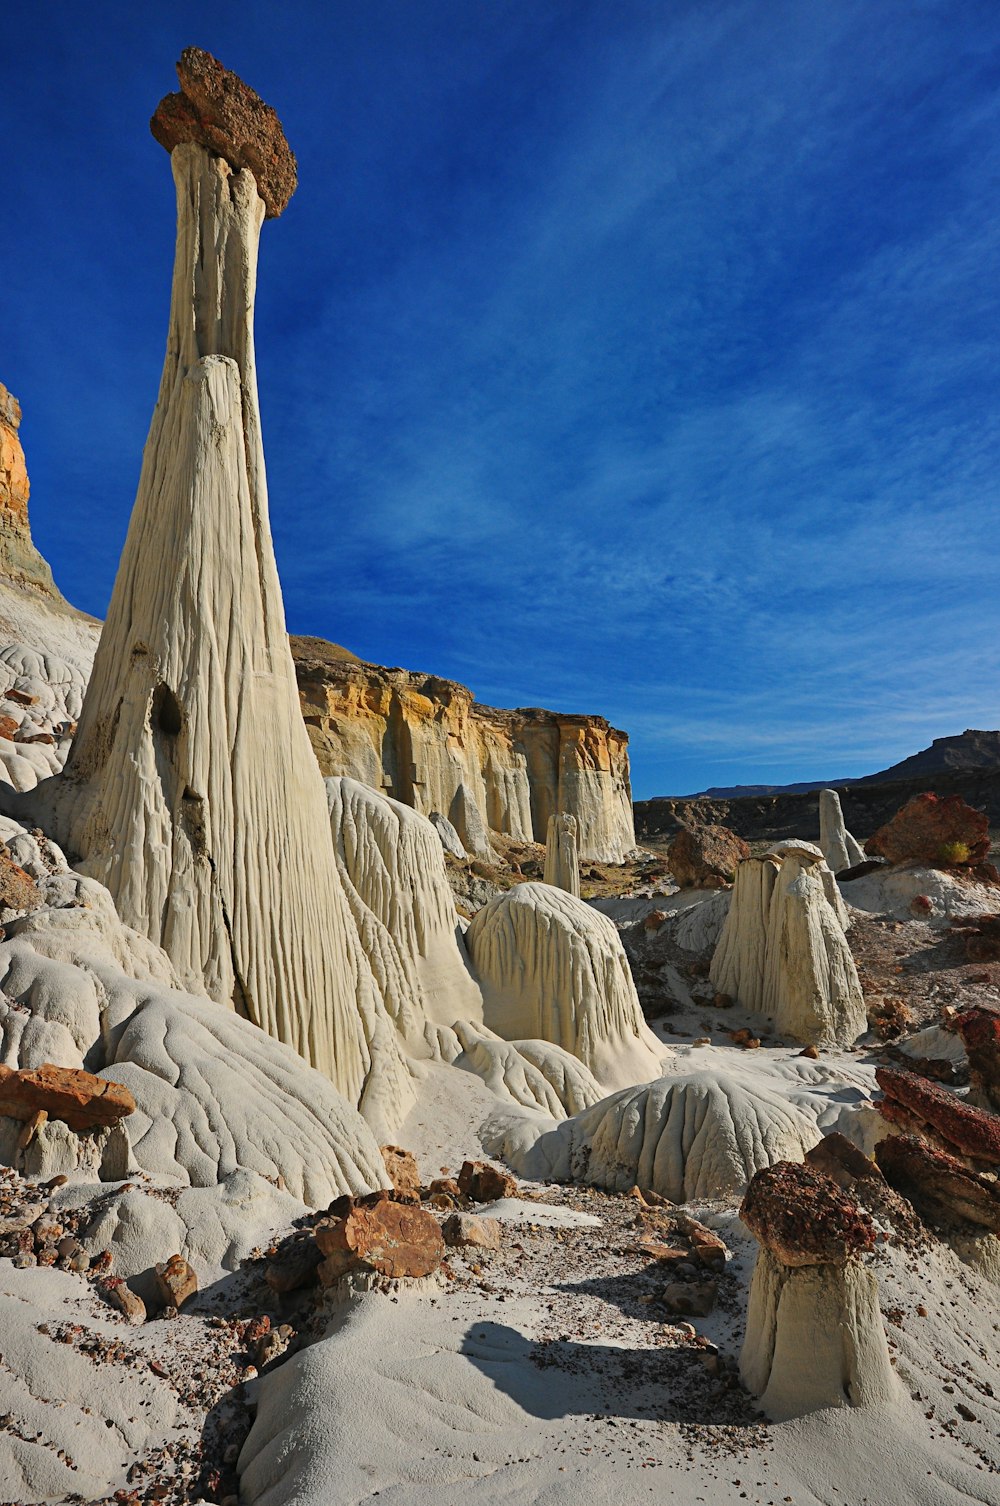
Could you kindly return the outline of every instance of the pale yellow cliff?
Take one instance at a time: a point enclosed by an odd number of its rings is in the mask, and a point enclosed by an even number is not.
[[[558,713],[534,708],[503,710],[479,704],[466,686],[434,676],[364,663],[319,639],[292,638],[302,710],[323,775],[354,777],[427,814],[436,811],[452,820],[469,852],[476,848],[466,809],[470,798],[488,828],[519,839],[545,842],[549,816],[561,812],[577,817],[581,859],[618,863],[635,847],[627,737],[601,717]]]

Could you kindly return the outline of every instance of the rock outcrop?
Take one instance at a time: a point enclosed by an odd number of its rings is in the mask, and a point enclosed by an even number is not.
[[[573,816],[558,814],[550,817],[548,825],[544,869],[544,882],[558,888],[578,898],[580,894],[579,860],[577,822]]]
[[[1000,1188],[994,1180],[970,1170],[956,1157],[929,1145],[917,1136],[889,1135],[876,1144],[876,1160],[888,1183],[910,1202],[923,1219],[937,1229],[947,1233],[969,1225],[977,1232],[1000,1234]]]
[[[440,841],[430,821],[410,808],[352,779],[326,780],[331,834],[341,879],[364,952],[376,980],[386,1012],[409,1050],[423,1052],[428,1024],[447,1026],[458,1020],[482,1020],[482,999],[473,977],[459,926]]]
[[[54,584],[50,568],[32,543],[28,516],[29,482],[25,457],[19,435],[21,416],[20,404],[4,385],[0,384],[0,576],[19,585],[31,587],[58,601],[62,599]]]
[[[326,1072],[353,1105],[359,1103],[381,1041],[366,1025],[377,1005],[375,985],[360,956],[329,836],[326,795],[301,718],[269,526],[253,342],[257,249],[265,205],[253,176],[190,140],[174,147],[171,158],[177,193],[177,241],[166,359],[129,531],[71,756],[64,773],[31,793],[44,826],[111,890],[122,918],[165,949],[185,986],[235,1008]]]
[[[974,866],[987,860],[990,848],[989,821],[986,814],[969,806],[957,795],[941,798],[932,792],[915,796],[865,843],[865,849],[870,855],[884,857],[889,863],[917,862],[931,866]]]
[[[953,1029],[960,1036],[968,1057],[972,1093],[979,1107],[1000,1113],[1000,1014],[980,1007],[974,1007],[963,1011],[954,1018]]]
[[[581,900],[544,883],[522,883],[493,900],[476,914],[466,934],[466,944],[483,991],[483,1018],[486,1026],[507,1040],[533,1038],[551,1042],[575,1054],[607,1089],[658,1076],[663,1050],[645,1022],[622,944],[612,923]]]
[[[536,709],[502,710],[478,704],[465,686],[438,677],[363,663],[328,653],[318,639],[292,639],[303,714],[321,770],[327,776],[345,775],[382,790],[426,815],[436,810],[453,822],[468,849],[469,845],[454,806],[462,786],[491,830],[522,840],[545,843],[549,818],[558,811],[576,817],[581,859],[620,863],[635,846],[627,736],[597,716],[571,715]]]
[[[863,861],[865,854],[860,845],[846,829],[838,791],[830,789],[819,791],[820,846],[825,860],[832,873],[836,874]]]
[[[751,1182],[739,1213],[761,1244],[749,1294],[746,1333],[739,1363],[742,1380],[770,1417],[778,1422],[826,1407],[886,1405],[898,1393],[879,1306],[877,1281],[860,1259],[876,1240],[872,1219],[834,1181],[804,1165],[780,1163],[757,1174]]]
[[[771,1019],[778,1031],[810,1044],[852,1044],[867,1028],[867,1017],[856,967],[844,933],[845,908],[835,882],[818,849],[807,843],[780,843],[768,857],[744,861],[738,869],[731,905],[711,963],[710,977],[718,991],[736,999],[747,1008]]]

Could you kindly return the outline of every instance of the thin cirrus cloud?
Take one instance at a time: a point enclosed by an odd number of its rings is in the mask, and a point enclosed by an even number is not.
[[[1000,428],[993,392],[1000,353],[1000,218],[993,203],[1000,170],[1000,14],[972,0],[848,0],[834,7],[768,0],[660,5],[640,0],[477,6],[430,0],[420,8],[376,0],[363,9],[303,5],[272,34],[264,15],[215,22],[201,38],[194,5],[179,4],[178,41],[201,40],[275,99],[301,159],[301,187],[286,217],[265,232],[258,313],[258,353],[275,537],[291,628],[337,638],[365,656],[465,679],[485,701],[602,712],[631,732],[635,789],[640,796],[719,783],[786,781],[870,772],[965,724],[995,725],[1000,631],[996,505]],[[140,405],[125,393],[117,415],[85,411],[87,444],[114,449],[103,500],[77,460],[71,484],[84,490],[97,526],[66,557],[89,574],[82,604],[100,611],[138,462]],[[123,330],[129,298],[142,304],[135,338],[155,353],[162,339],[146,284],[139,299],[122,261],[87,295],[109,305],[87,327]],[[144,46],[134,27],[127,35],[138,78],[167,72],[161,33]],[[64,332],[67,385],[92,358]],[[60,482],[55,453],[40,454],[40,477]]]

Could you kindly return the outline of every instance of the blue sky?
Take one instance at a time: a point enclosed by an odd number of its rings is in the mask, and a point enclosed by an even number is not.
[[[69,4],[7,0],[2,26],[4,235],[0,238],[0,377],[23,402],[35,538],[73,602],[103,615],[128,520],[165,345],[174,198],[167,159],[146,126],[184,45],[208,47],[276,107],[299,159],[300,187],[284,217],[263,227],[257,318],[259,375],[274,535],[290,630],[332,637],[367,658],[459,678],[490,703],[601,712],[630,732],[636,795],[867,773],[965,726],[997,727],[1000,680],[1000,6],[978,0],[335,0],[295,4]]]

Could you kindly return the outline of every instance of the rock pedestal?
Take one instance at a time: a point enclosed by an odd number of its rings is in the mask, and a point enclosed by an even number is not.
[[[544,871],[544,882],[575,896],[580,897],[579,863],[576,819],[571,815],[557,814],[550,817],[548,825]]]
[[[746,1333],[740,1360],[741,1379],[773,1420],[781,1421],[827,1407],[886,1405],[898,1392],[879,1306],[877,1282],[860,1258],[876,1241],[871,1219],[834,1181],[806,1166],[780,1163],[756,1174],[748,1188],[740,1215],[761,1244],[749,1294]]]

